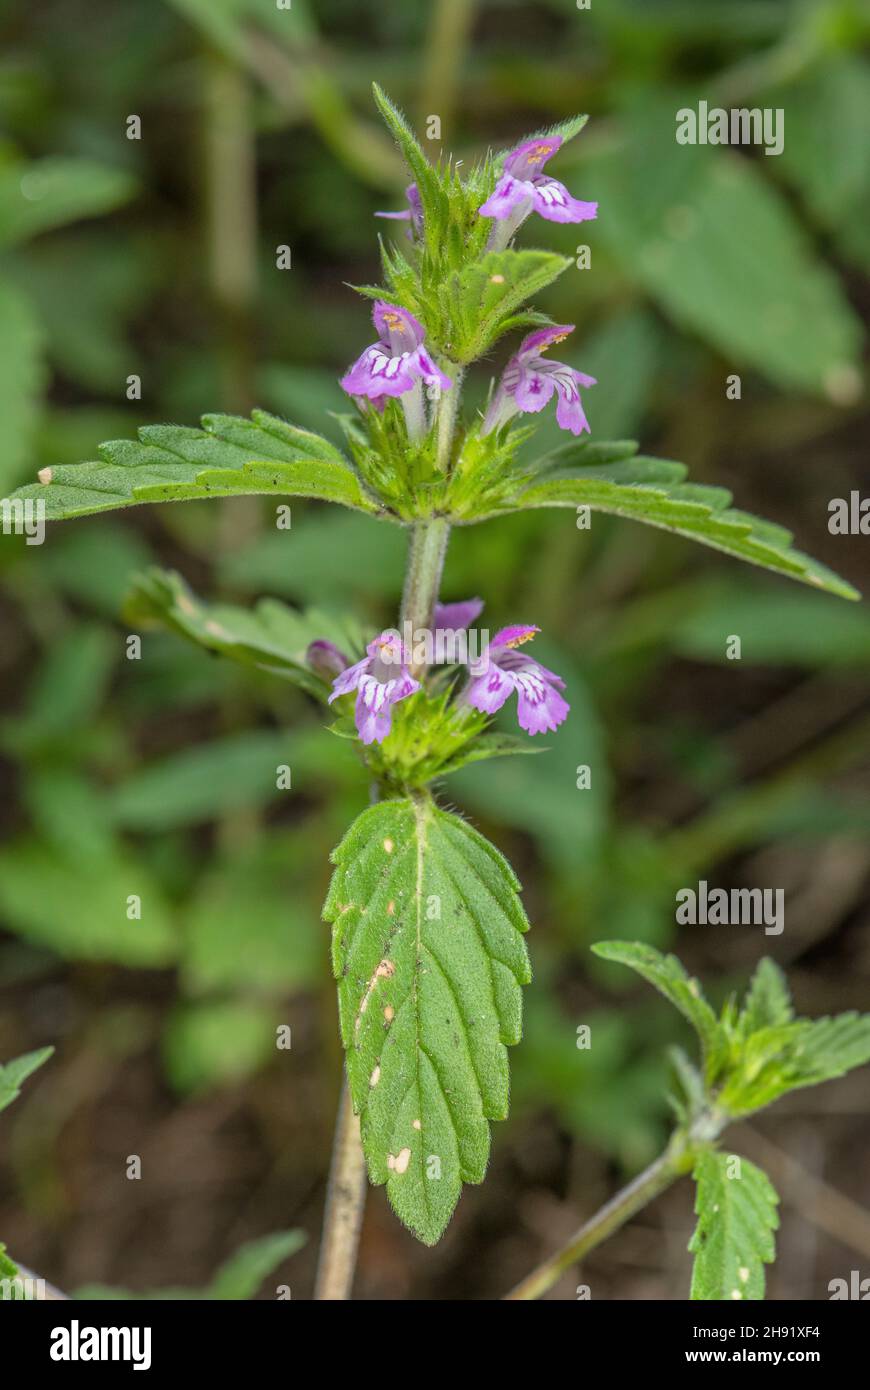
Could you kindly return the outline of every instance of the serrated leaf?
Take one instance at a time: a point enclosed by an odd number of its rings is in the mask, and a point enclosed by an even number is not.
[[[47,1061],[54,1051],[53,1046],[32,1051],[0,1066],[0,1111],[9,1106],[17,1097],[25,1080]]]
[[[510,324],[511,317],[524,303],[556,280],[571,263],[567,258],[550,252],[533,250],[490,252],[450,278],[444,292],[452,308],[454,340],[451,344],[451,357],[458,363],[468,363],[481,356]]]
[[[535,754],[546,752],[545,748],[532,745],[528,737],[521,737],[496,732],[483,733],[468,747],[442,765],[437,773],[439,778],[456,771],[470,763],[503,756]]]
[[[332,501],[375,515],[384,510],[364,489],[354,469],[337,448],[318,435],[293,426],[262,411],[254,411],[250,420],[229,415],[205,415],[200,429],[169,425],[148,426],[140,430],[138,440],[110,441],[98,447],[101,461],[58,466],[50,470],[48,481],[21,487],[12,496],[44,501],[47,519],[62,519],[149,502],[246,495],[302,496]]]
[[[207,604],[199,599],[179,574],[154,568],[136,577],[123,611],[130,622],[158,621],[198,645],[293,682],[313,695],[323,698],[329,686],[305,664],[306,647],[317,638],[328,639],[352,654],[361,639],[353,624],[346,624],[312,609],[303,614],[274,599],[262,599],[251,612],[235,605]]]
[[[435,1244],[449,1220],[465,1182],[482,1182],[489,1154],[489,1120],[507,1116],[509,1079],[506,1047],[519,1041],[521,1030],[521,985],[531,978],[523,934],[528,927],[514,874],[500,853],[466,823],[422,797],[384,802],[362,813],[333,854],[335,871],[323,914],[333,925],[333,967],[339,983],[340,1023],[354,1108],[360,1113],[363,1144],[372,1183],[387,1184],[388,1197],[401,1220],[426,1244]]]
[[[706,1149],[699,1154],[693,1173],[697,1186],[695,1210],[698,1222],[688,1248],[695,1255],[690,1296],[691,1300],[762,1300],[765,1288],[765,1265],[775,1258],[774,1233],[779,1224],[777,1212],[778,1195],[764,1172],[746,1159],[735,1160],[735,1156]],[[729,1176],[732,1165],[736,1172]]]
[[[791,1058],[794,1078],[793,1085],[802,1086],[811,1085],[843,1075],[847,1072],[870,1061],[870,1015],[852,1011],[835,1016],[809,1021],[792,1051]]]
[[[662,993],[695,1029],[701,1042],[707,1079],[711,1080],[721,1056],[725,1041],[722,1029],[711,1007],[702,994],[698,981],[690,976],[675,955],[664,955],[653,947],[642,943],[622,941],[606,941],[593,944],[591,950],[601,958],[626,965],[638,973]]]
[[[777,964],[770,957],[764,957],[760,961],[754,973],[747,992],[738,1022],[738,1027],[743,1038],[760,1029],[790,1024],[794,1016],[790,992],[785,976]]]
[[[789,1092],[837,1078],[870,1061],[870,1016],[849,1012],[841,1015],[814,1020],[798,1020],[792,1023],[758,1029],[747,1038],[731,1075],[719,1094],[719,1104],[733,1116],[745,1115],[762,1108]]]
[[[730,507],[731,495],[726,489],[684,482],[686,467],[675,462],[638,456],[611,464],[587,463],[583,451],[590,445],[568,445],[550,456],[550,465],[515,495],[503,511],[551,506],[576,507],[581,505],[632,519],[685,537],[849,600],[861,597],[855,589],[825,566],[791,547],[792,535],[784,528]]]
[[[448,200],[440,179],[413,133],[405,117],[376,82],[372,86],[374,98],[383,119],[397,143],[417,186],[423,213],[423,225],[427,243],[436,246],[448,220]]]

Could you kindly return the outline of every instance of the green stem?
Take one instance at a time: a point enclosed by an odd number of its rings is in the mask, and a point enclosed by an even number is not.
[[[431,627],[433,610],[437,600],[450,529],[450,522],[443,517],[417,522],[412,529],[405,583],[400,616],[400,631],[404,637],[405,623],[410,625],[412,634]],[[411,667],[412,674],[419,679],[426,667],[423,663]]]
[[[359,1119],[354,1113],[348,1082],[345,1075],[336,1127],[315,1292],[316,1301],[350,1299],[358,1249],[358,1242],[367,1188],[366,1166],[360,1137]],[[409,622],[413,631],[429,628],[438,592],[451,525],[445,518],[416,522],[412,530],[399,625]],[[412,668],[412,673],[419,677],[425,667]]]
[[[668,1187],[690,1167],[693,1145],[688,1135],[679,1130],[663,1154],[607,1203],[557,1252],[538,1267],[506,1296],[507,1300],[521,1301],[537,1299],[554,1285],[565,1270],[595,1248]]]
[[[452,369],[453,386],[441,395],[438,407],[436,449],[436,466],[439,471],[446,473],[449,465],[455,426],[461,395],[463,368]]]
[[[364,1209],[367,1185],[366,1167],[360,1136],[360,1122],[354,1112],[348,1082],[344,1076],[334,1140],[326,1208],[314,1296],[316,1301],[347,1301],[350,1297],[358,1250],[359,1235]]]

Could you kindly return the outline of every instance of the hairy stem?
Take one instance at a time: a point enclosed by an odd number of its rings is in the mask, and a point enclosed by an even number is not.
[[[600,1244],[687,1171],[691,1163],[691,1146],[689,1138],[684,1132],[678,1132],[662,1155],[616,1195],[579,1229],[563,1247],[539,1266],[504,1297],[516,1301],[537,1299],[554,1285],[565,1270]]]
[[[367,1176],[358,1118],[354,1112],[348,1083],[345,1075],[336,1127],[315,1291],[315,1300],[348,1300],[350,1296],[357,1256],[359,1236],[366,1196]],[[451,525],[445,518],[417,522],[412,531],[399,624],[410,623],[413,631],[429,628],[438,592]],[[423,670],[417,669],[412,672],[419,676]]]
[[[446,472],[449,465],[455,426],[460,398],[460,392],[463,370],[456,367],[453,371],[453,386],[441,394],[437,416],[436,465],[439,471]]]
[[[349,1300],[356,1263],[360,1230],[365,1202],[367,1179],[365,1161],[361,1143],[359,1118],[354,1114],[348,1082],[344,1076],[335,1133],[326,1207],[314,1296],[316,1300]]]
[[[400,619],[400,630],[404,639],[405,623],[409,624],[412,635],[431,626],[432,616],[438,593],[449,536],[450,524],[444,517],[416,523],[412,530]],[[419,662],[410,667],[412,674],[419,679],[426,665]]]

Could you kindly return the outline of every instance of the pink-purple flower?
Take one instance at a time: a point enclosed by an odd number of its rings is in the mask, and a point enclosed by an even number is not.
[[[436,365],[424,346],[424,330],[418,320],[404,308],[376,300],[373,311],[373,318],[380,340],[366,349],[339,383],[348,394],[377,401],[384,396],[400,396],[415,389],[420,381],[428,386],[436,385],[442,390],[450,389],[452,382]]]
[[[559,692],[565,688],[561,678],[518,649],[541,630],[537,626],[512,625],[497,632],[483,654],[480,673],[473,675],[463,697],[473,707],[485,713],[496,713],[515,690],[518,696],[518,720],[521,728],[531,735],[556,729],[566,718],[570,707]]]
[[[598,203],[576,200],[563,184],[543,172],[543,167],[562,144],[562,136],[555,135],[531,140],[521,145],[505,158],[503,174],[490,197],[479,209],[480,214],[510,224],[509,230],[500,236],[499,241],[505,245],[521,223],[533,211],[548,220],[565,223],[576,223],[597,217]]]
[[[484,601],[476,597],[471,599],[448,604],[436,603],[433,616],[433,627],[436,635],[461,632],[467,629],[480,615],[484,607]]]
[[[407,656],[398,632],[385,631],[368,644],[365,657],[340,672],[333,681],[329,704],[341,696],[356,691],[355,721],[362,743],[382,742],[390,732],[392,721],[392,706],[420,690],[420,683],[410,675],[406,667]]]
[[[517,413],[536,413],[542,410],[555,393],[557,397],[557,424],[577,436],[590,429],[582,404],[579,388],[596,385],[596,379],[565,364],[542,356],[550,346],[565,339],[574,329],[573,325],[556,325],[535,331],[524,338],[518,350],[509,361],[487,411],[483,427],[484,435],[500,427]]]
[[[348,659],[335,644],[325,639],[316,639],[310,643],[306,651],[306,662],[310,669],[323,679],[331,681],[334,677],[344,671],[349,665]]]
[[[421,236],[423,228],[423,211],[418,189],[416,183],[412,183],[407,187],[405,194],[409,207],[399,211],[378,211],[374,215],[381,218],[392,220],[410,221],[411,225],[408,234],[412,239]]]

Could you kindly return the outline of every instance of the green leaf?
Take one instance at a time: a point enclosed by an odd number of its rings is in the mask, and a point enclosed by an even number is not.
[[[323,915],[333,924],[333,966],[338,983],[340,1022],[354,1107],[360,1113],[363,1142],[372,1183],[383,1184],[400,1219],[425,1243],[434,1245],[447,1225],[465,1182],[482,1182],[489,1153],[489,1119],[503,1119],[507,1115],[509,1082],[506,1046],[518,1042],[521,1032],[521,985],[531,978],[523,934],[528,928],[513,872],[498,851],[462,820],[421,797],[380,803],[361,815],[332,855],[336,867]]]
[[[724,356],[729,373],[756,367],[781,388],[840,398],[845,382],[853,394],[858,385],[863,329],[834,271],[820,260],[786,200],[761,168],[777,160],[748,160],[721,149],[675,144],[674,112],[684,105],[682,94],[661,92],[654,105],[639,108],[628,124],[628,146],[617,159],[604,148],[583,166],[586,180],[605,211],[595,225],[597,234],[631,280],[644,288],[679,327],[701,337]],[[795,350],[795,337],[811,322],[814,331],[800,352]]]
[[[377,83],[373,83],[372,88],[374,99],[383,119],[394,138],[416,182],[423,212],[425,237],[428,243],[436,245],[448,219],[448,200],[441,180],[426,156],[404,116]]]
[[[23,1055],[16,1059],[0,1066],[0,1111],[9,1106],[17,1097],[24,1081],[49,1059],[54,1051],[54,1047],[46,1047]]]
[[[454,772],[471,763],[503,756],[537,754],[547,751],[546,749],[533,745],[528,737],[521,737],[495,731],[482,734],[469,746],[443,764],[438,771],[439,778]]]
[[[232,734],[187,748],[152,763],[131,774],[115,789],[109,805],[118,825],[134,831],[159,832],[212,821],[228,812],[257,807],[293,793],[278,786],[278,769],[286,765],[292,769],[293,787],[304,785],[309,792],[353,765],[341,743],[324,729],[309,726],[296,731],[259,729]]]
[[[748,1037],[760,1028],[787,1026],[793,1019],[794,1015],[789,987],[785,977],[778,965],[768,956],[760,960],[749,986],[738,1022],[738,1027],[743,1037]]]
[[[18,1268],[8,1256],[6,1252],[6,1245],[0,1242],[0,1280],[13,1279],[18,1275]]]
[[[47,482],[22,486],[12,496],[44,500],[47,518],[57,520],[149,502],[245,495],[301,496],[332,501],[376,515],[384,509],[365,491],[355,471],[337,448],[319,436],[295,427],[262,411],[254,411],[250,420],[226,415],[204,415],[201,429],[167,425],[148,426],[139,431],[139,440],[110,441],[98,447],[101,461],[58,466],[48,471]]]
[[[310,882],[311,842],[276,832],[273,836],[260,834],[255,845],[230,857],[225,854],[198,879],[193,897],[185,906],[185,932],[182,948],[182,980],[190,992],[249,989],[269,996],[313,987],[323,981],[322,929]]]
[[[690,976],[675,955],[663,955],[653,947],[641,943],[622,941],[606,941],[593,944],[591,950],[601,958],[626,965],[641,975],[664,995],[693,1027],[699,1036],[705,1060],[707,1079],[711,1080],[720,1061],[725,1040],[722,1029],[712,1009],[702,994],[698,981]]]
[[[8,928],[26,940],[53,949],[65,958],[112,961],[134,967],[161,967],[171,963],[176,953],[176,940],[163,891],[146,866],[126,852],[116,851],[113,857],[70,863],[59,857],[53,849],[28,837],[9,842],[0,853],[0,910]],[[133,893],[141,898],[141,919],[127,918],[128,898]]]
[[[118,640],[105,626],[82,622],[54,639],[46,650],[30,686],[24,715],[6,720],[0,727],[3,745],[18,756],[48,747],[68,749],[71,737],[85,732],[99,713],[117,654]]]
[[[866,137],[866,113],[870,99],[870,68],[864,59],[853,53],[835,52],[825,56],[782,92],[788,104],[788,136],[776,168],[800,190],[817,221],[832,232],[843,252],[865,268],[870,267],[870,236],[867,225],[870,208],[870,151]]]
[[[765,1106],[791,1091],[834,1079],[870,1061],[870,1016],[850,1012],[836,1016],[760,1028],[747,1038],[719,1095],[721,1106],[734,1116],[749,1114]]]
[[[785,528],[730,508],[731,496],[726,489],[683,482],[686,467],[677,463],[640,456],[602,464],[587,461],[584,451],[593,446],[570,444],[552,454],[532,482],[517,493],[504,510],[555,506],[576,508],[581,505],[626,517],[678,534],[841,597],[856,599],[861,597],[853,587],[825,566],[791,547],[792,536]]]
[[[137,577],[125,606],[125,616],[131,623],[159,621],[197,645],[291,681],[315,696],[325,697],[328,685],[307,666],[305,658],[308,645],[317,638],[326,638],[350,653],[360,644],[360,633],[352,626],[313,610],[303,614],[274,599],[262,599],[251,612],[233,605],[204,604],[178,574],[154,568]]]
[[[268,1235],[246,1243],[220,1267],[210,1284],[201,1289],[174,1287],[136,1292],[122,1288],[99,1285],[88,1285],[75,1290],[76,1300],[148,1301],[246,1301],[252,1299],[265,1279],[305,1244],[307,1237],[302,1230],[289,1230]]]
[[[295,519],[291,534],[271,528],[258,537],[256,545],[239,548],[217,558],[219,581],[236,590],[272,594],[298,602],[346,604],[351,593],[363,600],[396,603],[401,594],[406,560],[407,538],[402,528],[382,525],[370,517],[336,508],[310,509],[297,525]],[[324,555],[330,556],[328,565],[323,564]]]
[[[690,1296],[691,1300],[762,1300],[765,1288],[765,1265],[775,1259],[774,1233],[779,1224],[777,1212],[778,1195],[764,1172],[747,1160],[705,1148],[698,1156],[693,1175],[697,1185],[695,1210],[698,1222],[688,1248],[695,1255]]]
[[[659,389],[664,353],[663,334],[660,322],[651,309],[640,305],[631,306],[611,314],[601,326],[584,338],[582,356],[583,370],[594,376],[604,389],[596,389],[588,398],[590,422],[596,438],[606,438],[617,432],[631,432],[639,429],[654,391]]]
[[[532,250],[491,252],[450,277],[442,293],[451,307],[453,327],[450,355],[458,364],[469,363],[481,356],[510,324],[510,318],[524,303],[556,280],[571,263],[567,258],[550,252]]]
[[[269,1009],[258,1003],[244,1000],[211,1000],[198,1003],[179,1002],[170,1015],[163,1038],[163,1059],[170,1082],[180,1093],[200,1095],[215,1089],[235,1085],[253,1075],[275,1055],[276,1022]]]
[[[33,434],[38,418],[38,404],[43,384],[43,370],[41,358],[42,331],[28,299],[3,279],[0,283],[0,496],[5,496],[9,488],[19,482],[29,460]]]
[[[5,162],[0,169],[0,246],[6,247],[58,226],[110,211],[128,201],[136,190],[136,183],[126,171],[111,168],[88,160],[62,157],[52,157],[26,164],[15,160]]]
[[[859,1014],[852,1011],[837,1016],[808,1021],[791,1049],[790,1060],[793,1071],[792,1086],[808,1086],[844,1075],[849,1071],[870,1061],[870,1014]]]
[[[268,1235],[247,1243],[225,1262],[216,1274],[208,1291],[208,1297],[212,1299],[241,1301],[253,1298],[263,1281],[285,1261],[303,1247],[307,1239],[305,1232],[298,1230],[289,1230]]]
[[[870,614],[865,605],[831,605],[826,595],[805,589],[773,587],[762,589],[752,581],[731,573],[702,586],[696,584],[678,596],[678,609],[667,619],[667,631],[661,634],[680,655],[696,660],[726,663],[726,635],[740,633],[742,661],[750,664],[828,669],[870,667]]]

